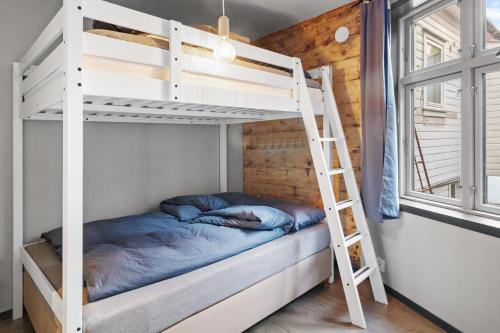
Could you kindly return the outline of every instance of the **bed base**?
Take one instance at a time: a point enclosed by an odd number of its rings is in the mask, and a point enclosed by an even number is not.
[[[241,332],[260,321],[322,282],[328,281],[331,273],[332,257],[330,249],[326,249],[305,259],[281,272],[270,277],[198,313],[191,316],[163,331],[162,333],[192,333],[205,332],[230,333]],[[40,291],[30,276],[29,272],[24,271],[24,306],[35,330],[38,333],[58,333],[62,331],[60,322],[45,300]]]

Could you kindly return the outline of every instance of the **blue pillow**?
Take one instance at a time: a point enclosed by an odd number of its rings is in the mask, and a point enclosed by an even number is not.
[[[196,207],[189,205],[172,205],[162,202],[160,205],[160,210],[163,212],[174,216],[182,222],[191,220],[202,215],[202,211]]]
[[[284,201],[275,201],[269,204],[270,206],[280,210],[290,215],[294,218],[294,223],[292,227],[292,231],[298,231],[312,225],[319,223],[326,216],[323,210],[321,209],[311,207]]]
[[[225,192],[219,193],[214,195],[222,199],[232,206],[235,205],[259,205],[263,206],[268,205],[269,201],[266,201],[255,196],[239,192]]]
[[[183,196],[179,196],[164,200],[160,204],[181,205],[189,205],[194,206],[204,212],[214,210],[222,209],[227,207],[230,205],[225,201],[217,196],[211,195],[185,195]]]
[[[194,222],[205,223],[222,226],[256,230],[270,230],[279,227],[288,233],[293,223],[293,218],[289,215],[277,209],[266,206],[258,206],[240,205],[238,206],[233,206],[223,209],[206,212],[201,216],[193,220]]]

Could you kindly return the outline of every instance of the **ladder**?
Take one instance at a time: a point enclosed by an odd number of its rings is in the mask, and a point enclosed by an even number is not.
[[[432,187],[430,181],[429,176],[425,162],[420,142],[416,128],[415,126],[414,129],[414,135],[417,146],[419,152],[420,160],[417,161],[416,156],[415,157],[415,166],[418,176],[421,188],[421,190],[424,194],[426,192],[432,194],[433,194]],[[424,175],[426,179],[427,187],[424,186],[420,168],[419,169],[419,165],[423,166]]]
[[[351,322],[359,327],[366,328],[366,324],[357,287],[363,281],[369,277],[375,301],[387,304],[387,299],[377,260],[357,185],[356,180],[335,99],[331,86],[328,67],[321,67],[322,88],[325,110],[324,114],[325,120],[323,125],[329,127],[325,133],[334,133],[328,137],[320,137],[302,66],[299,59],[295,59],[296,72],[299,77],[297,83],[299,87],[297,94],[298,107],[301,112],[309,144],[323,202],[332,243],[338,265],[350,316]],[[338,212],[349,207],[352,209],[357,231],[351,235],[345,236]],[[337,203],[333,190],[331,177],[335,175],[343,175],[349,199]],[[361,244],[364,265],[354,273],[347,248],[358,242]],[[330,148],[332,143],[335,144],[340,163],[340,168],[330,168]]]

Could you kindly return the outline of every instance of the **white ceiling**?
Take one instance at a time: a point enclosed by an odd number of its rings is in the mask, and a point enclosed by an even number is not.
[[[226,15],[230,17],[231,23],[231,30],[254,39],[282,29],[353,1],[351,0],[226,0]],[[215,26],[218,18],[221,14],[221,0],[108,0],[108,1],[157,16],[169,19],[174,19],[188,25],[199,24],[209,24]]]

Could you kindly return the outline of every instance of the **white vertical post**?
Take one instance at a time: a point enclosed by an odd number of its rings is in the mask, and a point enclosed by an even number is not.
[[[323,141],[323,148],[324,154],[328,169],[333,168],[332,149],[332,141]],[[326,112],[323,112],[323,137],[328,138],[333,137],[332,128],[331,130],[330,121]],[[334,283],[334,267],[335,255],[333,243],[331,242],[330,246],[331,252],[331,260],[332,258],[331,267],[331,274],[329,278],[329,283]],[[332,89],[330,85],[326,82],[322,82],[322,87],[323,95],[326,89]],[[328,71],[327,67],[322,67],[321,71]]]
[[[23,270],[21,256],[21,252],[23,245],[23,121],[20,117],[20,106],[22,101],[20,87],[21,82],[20,63],[13,63],[12,89],[13,93],[12,97],[13,109],[12,118],[13,130],[12,134],[13,144],[12,180],[13,182],[13,235],[12,289],[12,298],[13,308],[12,315],[13,319],[17,319],[23,316]]]
[[[82,29],[83,25],[82,0],[63,0],[63,37],[64,49],[63,62],[64,82],[63,105],[63,320],[62,325],[64,333],[75,333],[82,332],[82,277],[83,249],[82,245],[83,231],[83,213],[83,120],[82,63]]]
[[[219,147],[220,147],[219,151],[219,155],[220,163],[219,161],[220,181],[220,192],[226,192],[227,190],[227,133],[227,124],[223,123],[220,124]]]
[[[169,50],[170,54],[170,60],[169,64],[170,72],[170,100],[179,102],[182,96],[181,83],[181,73],[182,69],[181,65],[182,48],[181,34],[182,24],[176,21],[170,20]]]

